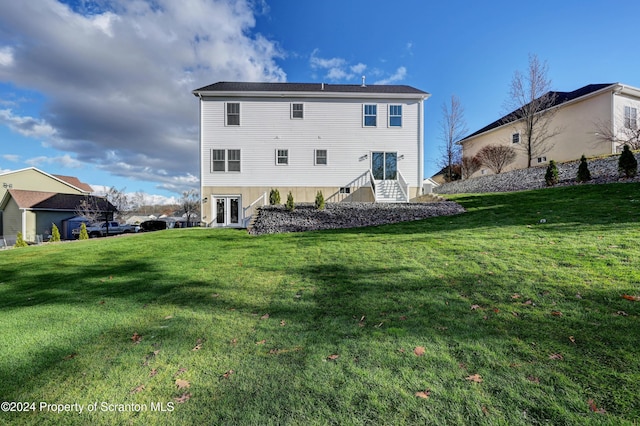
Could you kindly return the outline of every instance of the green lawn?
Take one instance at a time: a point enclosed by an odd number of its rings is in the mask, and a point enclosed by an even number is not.
[[[640,295],[640,183],[558,188],[510,194],[464,195],[455,197],[469,212],[463,215],[371,228],[252,237],[238,230],[186,229],[0,251],[0,396],[25,412],[0,412],[0,423],[49,425],[70,424],[389,424],[636,424],[640,418],[640,302],[621,297]],[[84,412],[53,412],[60,407],[46,404],[78,404]]]

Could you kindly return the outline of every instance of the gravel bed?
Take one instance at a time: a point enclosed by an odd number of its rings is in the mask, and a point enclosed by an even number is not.
[[[249,233],[255,235],[316,230],[363,227],[418,220],[438,216],[447,216],[459,214],[465,211],[459,204],[449,201],[423,203],[382,204],[378,203],[327,203],[325,210],[317,210],[313,204],[307,203],[297,204],[294,211],[289,213],[284,206],[261,206],[259,215]]]
[[[544,177],[546,170],[546,166],[511,171],[496,175],[488,175],[461,181],[450,182],[435,188],[434,192],[440,194],[473,193],[502,192],[509,192],[543,188],[547,187]],[[629,179],[620,177],[618,171],[618,155],[606,158],[587,161],[592,180],[587,183],[596,184],[619,182],[640,182],[640,175]],[[558,186],[566,186],[580,184],[575,181],[579,164],[579,160],[565,163],[558,164],[559,180]],[[640,154],[636,154],[636,159],[640,160]]]

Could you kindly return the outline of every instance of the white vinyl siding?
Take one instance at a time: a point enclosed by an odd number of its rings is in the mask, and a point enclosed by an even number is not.
[[[208,161],[203,163],[202,186],[248,187],[255,186],[332,186],[337,188],[345,186],[367,172],[370,166],[370,160],[360,159],[374,151],[395,152],[405,157],[398,160],[398,168],[407,181],[414,187],[421,187],[421,180],[419,151],[424,142],[420,138],[420,116],[422,112],[420,100],[388,100],[383,97],[372,100],[353,99],[279,98],[269,98],[245,97],[241,103],[241,126],[224,126],[226,109],[222,106],[231,99],[203,99],[201,106],[202,139],[201,143],[203,155],[208,156],[211,149],[241,149],[242,159],[242,173],[211,173]],[[384,126],[363,128],[363,104],[377,105],[377,120],[382,123],[388,123],[388,105],[402,105],[402,128]],[[290,118],[292,103],[304,103],[304,120],[294,120]],[[315,166],[316,150],[327,150],[327,165]],[[277,164],[277,150],[287,150],[287,165]]]

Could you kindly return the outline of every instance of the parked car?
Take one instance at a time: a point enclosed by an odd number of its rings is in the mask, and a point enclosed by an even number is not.
[[[149,220],[141,223],[140,226],[142,232],[149,232],[153,231],[164,230],[168,228],[168,226],[167,222],[160,220]]]
[[[136,225],[120,224],[114,221],[104,222],[92,224],[87,226],[87,232],[90,238],[100,237],[130,233],[135,233],[140,230],[140,226]],[[72,235],[77,239],[81,231],[81,228],[72,229]]]

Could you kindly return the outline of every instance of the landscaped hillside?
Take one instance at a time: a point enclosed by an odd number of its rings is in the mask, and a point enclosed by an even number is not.
[[[253,237],[236,230],[186,229],[0,251],[0,395],[16,404],[2,406],[26,411],[0,413],[0,422],[16,424],[527,424],[633,424],[640,416],[640,360],[638,349],[640,322],[640,183],[555,188],[528,192],[455,196],[468,213],[388,226]]]

